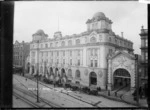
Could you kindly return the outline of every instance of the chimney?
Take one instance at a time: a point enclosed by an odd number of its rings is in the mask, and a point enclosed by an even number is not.
[[[121,36],[123,39],[123,32],[121,32]]]

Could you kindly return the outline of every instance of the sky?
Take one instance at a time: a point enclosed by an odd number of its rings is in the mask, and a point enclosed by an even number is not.
[[[103,12],[107,18],[108,17],[113,22],[112,26],[112,30],[116,35],[120,35],[121,37],[121,32],[125,33],[124,34],[124,38],[125,38],[132,41],[133,43],[134,54],[141,54],[140,48],[141,42],[139,34],[141,31],[141,26],[143,25],[146,30],[147,28],[147,15],[147,4],[143,3],[139,3],[138,1],[88,1],[44,1],[46,2],[38,1],[29,1],[31,2],[25,1],[16,1],[15,3],[14,24],[14,43],[17,39],[20,43],[21,42],[23,41],[28,42],[32,41],[32,36],[37,30],[42,29],[49,37],[47,38],[53,38],[54,32],[59,31],[61,31],[63,36],[67,35],[78,34],[87,30],[86,23],[87,19],[91,19],[95,13],[99,12]]]

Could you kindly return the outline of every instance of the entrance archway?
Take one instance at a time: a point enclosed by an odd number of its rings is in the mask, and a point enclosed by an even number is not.
[[[115,70],[113,77],[114,77],[114,89],[117,89],[122,87],[126,87],[130,88],[131,81],[131,77],[129,72],[127,70],[123,69],[120,68],[120,69]]]
[[[91,72],[89,75],[89,86],[93,85],[97,85],[97,76],[95,72]]]
[[[55,71],[55,76],[58,76],[58,68],[56,68]]]

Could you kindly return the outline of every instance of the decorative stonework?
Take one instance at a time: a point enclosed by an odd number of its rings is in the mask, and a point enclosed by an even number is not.
[[[101,78],[103,76],[103,72],[100,70],[98,73],[99,77]]]
[[[124,68],[128,70],[130,74],[133,73],[134,73],[134,67],[135,65],[133,60],[131,60],[124,56],[119,56],[119,57],[114,60],[113,60],[112,64],[112,68],[113,72],[118,68]]]

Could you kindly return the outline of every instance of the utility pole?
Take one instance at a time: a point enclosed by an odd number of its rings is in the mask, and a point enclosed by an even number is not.
[[[139,103],[139,77],[138,64],[138,56],[139,55],[135,54],[135,67],[136,81],[136,99],[138,105]]]
[[[39,39],[37,42],[37,103],[39,103],[39,80],[38,82],[39,78],[38,80],[39,74],[39,54],[38,56],[39,52],[38,54],[39,48]]]

